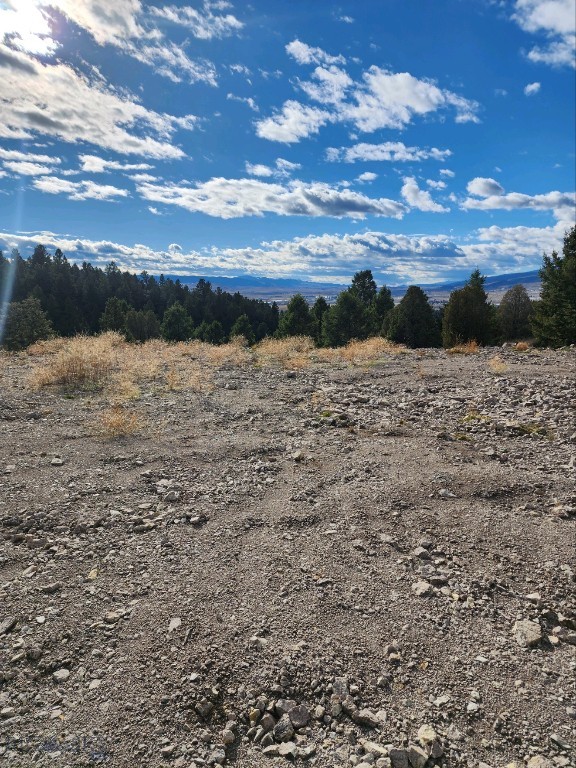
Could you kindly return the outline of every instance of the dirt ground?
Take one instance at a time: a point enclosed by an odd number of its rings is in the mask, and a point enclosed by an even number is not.
[[[576,349],[518,352],[510,348],[453,356],[439,350],[391,354],[364,365],[317,362],[296,367],[248,362],[213,366],[208,387],[142,385],[136,399],[113,410],[105,393],[30,387],[28,379],[43,357],[3,356],[0,370],[0,764],[8,766],[81,766],[198,768],[202,766],[366,766],[402,768],[432,766],[563,768],[576,765]],[[127,435],[116,436],[107,419],[129,414]]]

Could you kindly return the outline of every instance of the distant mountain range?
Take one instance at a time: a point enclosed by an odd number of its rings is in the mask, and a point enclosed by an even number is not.
[[[201,279],[210,282],[213,288],[219,287],[225,291],[233,293],[238,292],[245,296],[284,304],[297,292],[312,300],[321,295],[332,301],[347,286],[341,284],[305,281],[296,279],[257,277],[249,275],[241,275],[234,277],[206,276],[166,276],[172,279],[179,279],[181,283],[192,287]],[[531,298],[537,298],[540,291],[540,281],[538,270],[526,272],[512,273],[487,277],[485,283],[486,290],[493,301],[498,301],[506,290],[519,283],[525,286]],[[423,289],[434,303],[442,303],[446,301],[451,291],[460,288],[467,282],[463,280],[440,284],[420,284]],[[397,300],[404,294],[408,285],[390,286],[393,295]]]

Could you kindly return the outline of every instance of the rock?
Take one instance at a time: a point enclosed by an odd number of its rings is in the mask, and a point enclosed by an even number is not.
[[[51,465],[53,466],[57,466],[59,467],[64,465],[65,461],[60,457],[54,457],[51,461]]]
[[[431,595],[433,593],[433,589],[432,585],[428,582],[424,580],[420,580],[412,585],[412,590],[416,595],[422,597]]]
[[[284,713],[273,729],[274,738],[278,741],[287,742],[291,740],[295,734],[295,731],[291,721],[288,715]]]
[[[517,643],[523,647],[535,647],[542,639],[542,630],[539,623],[525,619],[523,620],[516,621],[513,628],[513,632]]]
[[[173,755],[176,748],[177,747],[173,744],[169,744],[163,747],[162,747],[160,751],[161,755],[165,758],[169,758]]]
[[[180,617],[175,617],[171,619],[170,620],[168,630],[169,634],[180,627],[182,622]]]
[[[366,708],[353,712],[351,717],[356,724],[366,726],[373,728],[379,727],[382,724],[380,718],[370,710]]]
[[[289,712],[289,717],[293,725],[296,730],[303,728],[307,725],[310,719],[310,714],[307,708],[301,704],[297,706],[292,708]]]
[[[535,755],[529,759],[527,764],[527,768],[552,768],[552,764],[550,760],[541,755]]]
[[[435,741],[438,740],[438,735],[433,727],[429,725],[424,725],[419,728],[417,735],[417,739],[421,746],[426,747],[430,745]]]
[[[393,768],[409,768],[410,764],[409,762],[407,750],[403,749],[398,749],[394,748],[389,751],[389,757],[391,761]]]
[[[291,710],[297,706],[296,701],[289,699],[278,699],[275,705],[275,709],[279,716],[286,714],[288,714]]]
[[[223,729],[221,737],[222,737],[222,741],[225,746],[231,746],[235,741],[235,736],[232,731],[228,729]]]
[[[276,724],[276,720],[270,713],[266,712],[262,717],[260,721],[260,725],[266,733],[267,732],[272,731]]]
[[[199,715],[206,720],[209,718],[215,706],[210,701],[203,697],[199,702],[197,702],[194,708]]]
[[[14,616],[9,616],[0,623],[0,635],[7,634],[11,632],[14,628],[18,622],[18,618]]]
[[[68,680],[70,676],[70,670],[63,668],[54,672],[52,676],[55,682],[60,684]]]
[[[210,755],[207,762],[211,765],[223,765],[226,761],[226,752],[222,749],[215,749]]]
[[[279,745],[272,744],[265,747],[262,751],[263,755],[270,757],[279,757]]]
[[[281,756],[290,758],[295,759],[298,753],[296,745],[293,741],[286,741],[288,742],[281,743],[278,747],[278,755]]]
[[[412,768],[423,768],[427,761],[429,756],[427,751],[420,747],[416,745],[411,744],[408,748],[408,759]]]
[[[414,557],[425,560],[429,560],[431,557],[428,549],[421,546],[419,546],[411,553]]]

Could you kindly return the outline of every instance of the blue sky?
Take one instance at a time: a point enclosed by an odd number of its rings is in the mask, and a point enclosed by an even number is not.
[[[112,259],[126,269],[168,274],[255,275],[347,283],[356,270],[371,267],[379,283],[442,282],[466,276],[477,266],[487,275],[539,268],[542,254],[561,247],[563,234],[575,221],[575,0],[360,0],[339,2],[292,0],[145,2],[138,0],[0,0],[0,249],[18,247],[25,256],[38,241],[63,250],[70,259],[104,265]]]

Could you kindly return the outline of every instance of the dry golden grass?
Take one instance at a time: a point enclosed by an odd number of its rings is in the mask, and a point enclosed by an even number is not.
[[[70,339],[61,339],[38,343],[27,351],[28,359],[32,358],[32,370],[28,384],[34,388],[56,386],[68,390],[103,390],[113,404],[140,398],[142,384],[148,384],[157,389],[170,391],[187,390],[207,392],[212,391],[214,370],[221,367],[244,366],[252,361],[252,353],[241,338],[219,347],[199,342],[171,344],[155,339],[142,344],[128,344],[119,334],[108,333],[93,337],[80,336]]]
[[[496,355],[488,360],[488,365],[491,371],[496,374],[500,374],[505,373],[508,369],[507,365],[500,355]]]
[[[525,352],[531,349],[531,345],[527,342],[523,341],[519,341],[514,345],[513,349],[518,352]]]
[[[111,377],[118,364],[118,347],[124,343],[120,334],[107,333],[96,337],[78,336],[67,340],[57,348],[49,347],[52,358],[33,370],[31,381],[32,386],[38,388],[51,385],[59,385],[67,389],[93,389],[103,386]],[[33,350],[32,355],[37,354],[37,350]]]
[[[466,355],[475,354],[479,352],[480,348],[479,344],[474,340],[472,340],[465,343],[459,344],[445,350],[447,354],[461,354]]]
[[[312,361],[312,353],[314,349],[314,341],[309,337],[299,336],[282,339],[266,338],[253,348],[257,364],[273,366],[278,365],[285,368],[298,369],[304,368],[310,365]]]
[[[142,427],[142,423],[137,413],[132,410],[128,410],[120,405],[114,405],[102,412],[99,417],[96,427],[98,432],[105,438],[110,439],[131,435],[139,431]]]
[[[339,350],[342,359],[354,365],[361,365],[372,364],[379,361],[386,355],[394,355],[407,353],[408,349],[402,345],[395,344],[384,338],[380,337],[373,337],[362,341],[351,341],[344,347]]]

